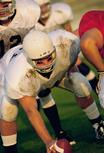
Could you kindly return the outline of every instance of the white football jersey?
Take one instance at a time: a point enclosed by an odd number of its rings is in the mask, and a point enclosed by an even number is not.
[[[73,64],[73,57],[75,57],[75,61],[78,54],[79,52],[77,48],[74,53],[70,48],[70,43],[69,39],[75,40],[78,41],[78,45],[79,43],[79,39],[74,35],[72,33],[66,32],[66,34],[64,30],[58,30],[51,32],[49,35],[51,38],[53,42],[56,49],[56,61],[54,69],[51,74],[49,78],[47,78],[38,73],[32,66],[26,58],[26,57],[20,45],[17,49],[16,51],[16,47],[12,49],[12,52],[16,52],[15,53],[10,59],[8,66],[6,66],[5,75],[4,87],[5,91],[10,98],[17,99],[22,97],[26,95],[29,96],[37,96],[40,91],[47,88],[53,88],[56,82],[61,80],[65,75],[68,69],[70,69],[71,64]],[[8,58],[5,55],[7,61]],[[8,56],[11,56],[9,53],[8,54]],[[16,54],[17,52],[17,56]]]
[[[8,26],[4,26],[0,25],[0,57],[2,57],[6,51],[7,51],[11,48],[15,46],[16,46],[21,43],[24,37],[29,31],[29,30],[35,26],[35,24],[38,20],[40,16],[40,7],[33,1],[35,0],[16,0],[16,14],[12,21]]]
[[[55,3],[50,6],[52,7],[51,14],[45,25],[40,24],[42,23],[37,22],[35,26],[36,30],[38,30],[48,32],[61,28],[62,28],[62,25],[69,21],[71,21],[73,18],[73,13],[71,8],[68,4],[60,2],[59,3]]]

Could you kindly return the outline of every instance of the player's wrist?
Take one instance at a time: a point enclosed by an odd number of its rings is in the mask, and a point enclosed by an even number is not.
[[[53,140],[49,142],[45,145],[47,146],[45,147],[50,148],[56,143],[57,140]]]

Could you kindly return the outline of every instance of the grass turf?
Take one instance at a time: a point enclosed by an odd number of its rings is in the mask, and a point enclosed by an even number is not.
[[[79,107],[75,101],[74,96],[70,93],[66,91],[59,89],[54,89],[52,92],[57,104],[61,120],[62,125],[65,130],[67,130],[67,132],[72,134],[74,138],[77,142],[77,144],[73,146],[73,149],[74,153],[104,153],[104,144],[99,143],[95,141],[95,139],[94,130],[93,130],[89,121],[85,115]],[[29,123],[25,114],[21,108],[19,110],[19,114],[17,119],[18,127],[18,143],[19,153],[45,153],[45,147],[41,140],[40,140],[36,134],[33,130]],[[48,122],[41,109],[41,113],[45,120],[47,126],[51,134],[54,136],[54,133],[49,123]],[[3,150],[1,146],[0,149],[0,153],[3,153]],[[100,110],[102,114],[103,114],[102,110]],[[99,105],[98,103],[98,106],[100,109]]]

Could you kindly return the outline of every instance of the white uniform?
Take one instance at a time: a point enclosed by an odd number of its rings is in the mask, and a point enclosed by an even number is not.
[[[72,46],[69,50],[70,43],[69,45],[69,39],[75,40],[78,48],[79,43],[79,39],[74,35],[73,34],[63,30],[57,30],[50,33],[48,34],[51,38],[56,49],[56,62],[55,67],[51,74],[49,78],[44,77],[37,72],[32,66],[27,59],[25,54],[24,53],[21,45],[16,47],[12,49],[6,54],[5,55],[2,60],[3,63],[7,63],[5,67],[4,77],[5,77],[3,92],[4,94],[1,95],[1,101],[2,105],[1,106],[1,111],[4,104],[7,103],[12,106],[12,105],[14,105],[9,102],[8,101],[8,96],[10,100],[22,98],[22,97],[27,95],[30,96],[34,96],[36,97],[41,91],[46,89],[48,88],[52,88],[57,84],[61,87],[73,91],[77,96],[84,97],[90,95],[90,87],[88,83],[84,77],[78,72],[74,72],[69,75],[69,71],[71,67],[76,61],[79,51],[75,48],[76,44],[72,44],[73,48]],[[9,120],[2,114],[6,113],[1,113],[2,119],[3,117],[5,120]],[[6,99],[7,96],[7,102],[2,102],[3,99]],[[2,110],[7,110],[5,109],[4,109]],[[12,57],[11,55],[12,52]]]
[[[16,14],[12,21],[8,26],[4,26],[0,25],[0,57],[2,57],[5,52],[11,48],[15,46],[16,46],[21,43],[24,37],[29,31],[30,29],[34,27],[35,24],[38,20],[40,16],[40,7],[33,1],[35,0],[16,0]]]
[[[97,88],[97,93],[100,100],[100,104],[103,109],[104,107],[104,72],[99,72],[99,80],[97,86],[96,90]]]
[[[36,27],[35,25],[36,30],[38,30],[48,32],[61,28],[62,28],[62,25],[69,21],[71,21],[73,18],[73,13],[71,8],[68,4],[60,2],[59,3],[55,3],[51,5],[52,9],[51,7],[52,11],[51,9],[51,14],[45,25],[40,24],[42,23],[37,22]]]

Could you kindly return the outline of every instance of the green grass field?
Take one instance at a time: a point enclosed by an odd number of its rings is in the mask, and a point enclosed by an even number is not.
[[[92,128],[90,123],[85,115],[82,111],[78,106],[72,94],[66,91],[59,89],[55,89],[52,91],[55,99],[56,100],[59,111],[60,116],[61,118],[61,122],[64,129],[68,131],[67,132],[72,134],[74,138],[77,142],[77,144],[73,146],[74,153],[104,153],[104,144],[100,144],[95,141],[94,132],[94,131]],[[28,121],[22,109],[20,107],[20,109],[17,121],[18,125],[18,143],[19,153],[45,153],[45,147],[41,140],[40,140],[36,134],[33,130]],[[42,111],[41,113],[44,118],[48,128],[49,129],[51,134],[54,135],[53,131],[50,125],[44,115]],[[0,149],[0,153],[3,153],[2,146]],[[100,109],[99,105],[98,103],[98,106]]]

